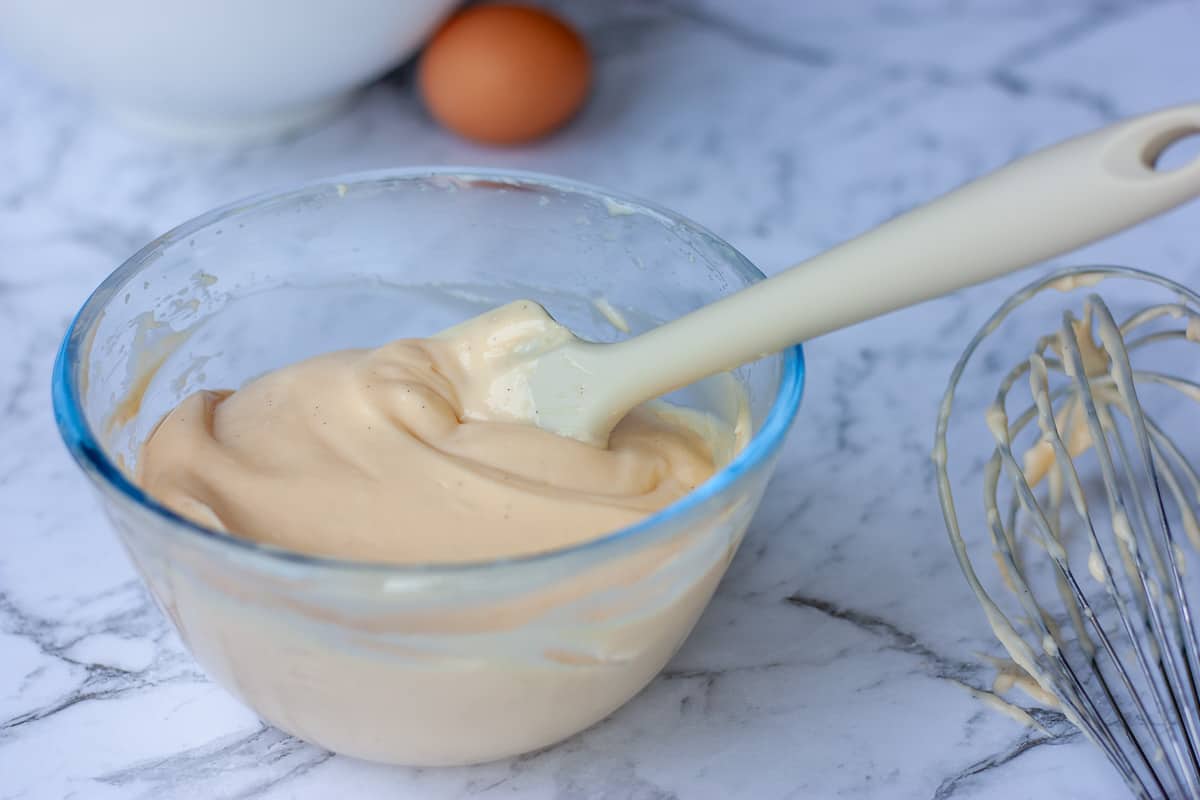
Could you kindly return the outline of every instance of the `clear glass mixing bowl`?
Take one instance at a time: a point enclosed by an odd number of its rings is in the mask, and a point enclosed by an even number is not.
[[[734,371],[748,397],[754,437],[733,461],[692,494],[641,522],[582,545],[525,558],[455,565],[384,565],[319,558],[260,545],[194,524],[158,504],[131,481],[139,445],[168,408],[196,389],[235,387],[271,369],[329,350],[430,334],[501,303],[527,296],[544,304],[556,318],[586,337],[609,341],[624,336],[605,311],[616,308],[634,334],[762,279],[762,274],[728,244],[686,219],[635,200],[557,178],[486,171],[419,170],[346,176],[220,208],[166,233],[125,262],[91,295],[68,331],[54,369],[53,400],[62,438],[93,485],[137,568],[193,655],[213,679],[284,731],[338,752],[378,761],[419,765],[481,762],[553,744],[607,716],[648,683],[681,644],[711,596],[758,505],[802,395],[803,357],[798,347]],[[733,420],[737,404],[711,379],[671,398]]]

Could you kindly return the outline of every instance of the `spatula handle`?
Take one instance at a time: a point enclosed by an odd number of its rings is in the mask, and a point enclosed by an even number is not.
[[[627,407],[813,337],[1013,271],[1110,235],[1200,195],[1200,157],[1172,171],[1155,170],[1155,162],[1168,145],[1200,131],[1200,104],[1172,108],[1132,119],[1033,153],[785,272],[628,341],[605,348],[605,357],[625,365],[630,396],[621,399]]]

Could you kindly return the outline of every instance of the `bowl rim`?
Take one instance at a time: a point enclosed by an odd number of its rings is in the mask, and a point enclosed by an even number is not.
[[[529,171],[453,166],[363,170],[310,181],[283,191],[262,192],[220,206],[184,222],[151,240],[108,275],[85,300],[66,330],[53,367],[51,393],[56,426],[71,456],[96,485],[112,489],[145,511],[170,523],[170,528],[224,546],[289,565],[394,575],[459,574],[506,565],[544,564],[646,538],[654,531],[702,506],[774,455],[783,443],[800,406],[806,375],[803,347],[799,344],[775,354],[782,360],[778,389],[761,427],[729,463],[684,497],[628,526],[566,547],[520,556],[476,561],[405,563],[366,561],[309,554],[258,542],[201,525],[169,509],[145,492],[109,458],[83,411],[79,383],[74,369],[92,331],[112,297],[165,247],[247,211],[328,191],[343,194],[348,185],[443,179],[500,182],[513,186],[549,189],[616,203],[700,235],[730,252],[726,263],[754,283],[767,277],[737,249],[699,223],[656,204],[576,180]]]

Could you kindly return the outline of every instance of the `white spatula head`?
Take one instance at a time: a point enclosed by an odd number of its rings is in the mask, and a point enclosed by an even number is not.
[[[559,434],[594,444],[605,445],[609,432],[627,411],[623,401],[611,391],[627,385],[608,370],[621,364],[605,357],[610,346],[584,341],[554,319],[539,303],[522,299],[490,311],[438,334],[434,339],[449,348],[460,372],[453,377],[464,419],[530,423]]]

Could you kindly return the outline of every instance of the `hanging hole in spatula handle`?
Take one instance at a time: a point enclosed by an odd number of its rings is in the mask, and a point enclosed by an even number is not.
[[[1157,143],[1156,149],[1146,152],[1146,158],[1155,171],[1169,173],[1190,166],[1200,165],[1200,127],[1196,127],[1179,135],[1173,135],[1164,143]]]
[[[1195,105],[1172,108],[1131,120],[1120,133],[1109,152],[1108,163],[1117,173],[1126,177],[1142,176],[1168,179],[1193,186],[1200,181],[1200,112]]]

